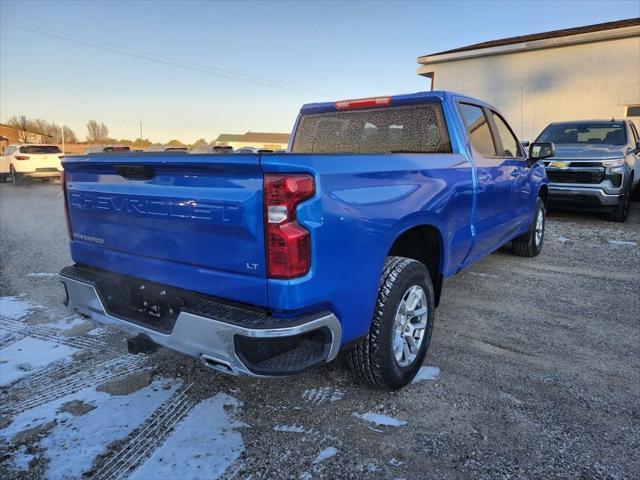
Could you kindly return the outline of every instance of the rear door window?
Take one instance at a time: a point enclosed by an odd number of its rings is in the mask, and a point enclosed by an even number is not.
[[[62,152],[57,146],[51,145],[32,145],[30,146],[24,146],[20,147],[20,153],[29,154],[57,154]]]
[[[520,144],[513,133],[510,128],[501,116],[492,110],[491,114],[497,128],[498,134],[502,143],[502,152],[498,152],[499,156],[510,157],[521,157],[523,156]]]
[[[465,103],[460,103],[459,108],[465,124],[471,142],[474,148],[481,154],[485,156],[497,156],[497,154],[488,120],[482,108],[476,105]]]
[[[292,153],[451,153],[451,145],[440,104],[417,104],[413,105],[359,109],[303,115],[299,123],[292,148]]]

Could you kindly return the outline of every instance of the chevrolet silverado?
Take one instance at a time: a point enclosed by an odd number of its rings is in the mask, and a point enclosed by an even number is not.
[[[542,250],[548,189],[542,158],[554,155],[551,143],[532,143],[528,156],[501,113],[482,101],[448,92],[422,93],[303,105],[294,127],[288,153],[239,154],[103,153],[65,158],[63,184],[73,265],[60,271],[68,305],[102,323],[114,324],[136,335],[129,348],[136,352],[158,344],[201,359],[205,365],[226,373],[271,376],[298,373],[332,360],[342,351],[358,379],[383,389],[397,389],[411,381],[423,362],[431,338],[443,281],[511,241],[515,255],[534,257]]]

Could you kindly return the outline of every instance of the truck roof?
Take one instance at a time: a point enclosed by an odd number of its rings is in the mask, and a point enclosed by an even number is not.
[[[593,124],[616,124],[625,123],[629,121],[626,119],[617,119],[611,118],[609,119],[595,119],[571,120],[555,122],[550,123],[549,125],[557,125],[570,124],[574,125]]]
[[[466,100],[472,101],[474,103],[490,107],[490,105],[478,99],[454,92],[442,90],[437,91],[417,92],[415,93],[383,96],[369,97],[372,98],[390,98],[391,105],[404,105],[426,103],[440,102],[447,100],[453,96]],[[338,100],[340,101],[312,103],[306,104],[301,107],[300,113],[308,114],[311,113],[319,113],[340,110],[335,106],[339,102],[346,102],[351,100]],[[357,101],[362,99],[353,99]]]

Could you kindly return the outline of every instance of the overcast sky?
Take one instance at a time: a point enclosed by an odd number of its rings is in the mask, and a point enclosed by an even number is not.
[[[69,125],[83,139],[86,134],[86,121],[93,118],[108,125],[112,137],[133,139],[139,135],[138,121],[143,121],[144,136],[159,142],[175,138],[189,143],[202,136],[209,141],[221,133],[241,133],[247,130],[289,132],[301,103],[426,90],[430,83],[415,73],[417,56],[487,40],[640,16],[640,1],[620,1],[368,2],[178,2],[90,1],[86,2],[0,1],[0,121],[21,114]]]

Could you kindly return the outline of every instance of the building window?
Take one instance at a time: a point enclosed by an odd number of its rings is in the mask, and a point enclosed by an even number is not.
[[[629,117],[640,117],[640,105],[629,105],[631,106],[627,106],[627,111],[626,116]]]

